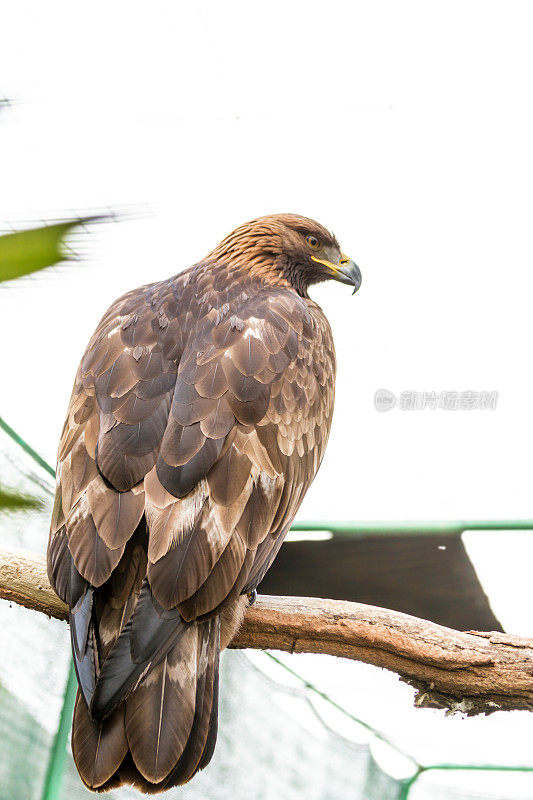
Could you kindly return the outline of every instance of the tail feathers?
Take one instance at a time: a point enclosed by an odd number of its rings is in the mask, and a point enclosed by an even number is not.
[[[131,753],[138,770],[145,779],[154,784],[161,782],[170,772],[186,746],[192,728],[197,682],[196,669],[199,634],[198,626],[193,626],[185,631],[181,638],[179,647],[175,646],[142,682],[126,701],[126,732]]]
[[[218,617],[207,622],[189,625],[164,658],[140,682],[131,694],[103,721],[93,721],[82,697],[78,693],[73,722],[72,746],[75,762],[86,787],[102,792],[124,784],[132,784],[142,791],[151,794],[185,783],[199,770],[208,764],[212,756],[216,739],[217,723],[218,676],[220,621]]]
[[[130,694],[144,674],[149,685],[151,675],[155,674],[155,665],[165,660],[181,638],[187,635],[188,626],[184,624],[177,612],[170,618],[162,618],[153,603],[149,585],[145,580],[132,616],[124,626],[104,662],[101,669],[89,704],[91,715],[96,718],[103,719]]]
[[[214,752],[216,744],[218,731],[218,708],[219,686],[219,655],[218,653],[214,663],[213,691],[211,703],[211,711],[209,723],[208,733],[205,746],[203,750],[202,755],[197,767],[191,777],[199,771],[205,768],[210,762]]]
[[[73,657],[79,686],[86,703],[90,703],[96,685],[98,666],[98,651],[95,640],[95,634],[93,618],[93,590],[89,587],[76,605],[70,610],[69,619]]]
[[[210,762],[215,748],[218,724],[219,647],[219,617],[206,624],[212,626],[204,655],[200,654],[200,658],[206,662],[206,668],[199,664],[194,716],[190,734],[187,743],[179,760],[165,781],[164,789],[187,783],[197,772],[205,767]]]
[[[74,712],[72,732],[72,748],[76,765],[80,775],[85,785],[93,790],[106,791],[116,785],[111,780],[128,751],[124,720],[124,708],[120,707],[102,723],[95,723],[89,715],[86,704],[79,690],[78,691]]]

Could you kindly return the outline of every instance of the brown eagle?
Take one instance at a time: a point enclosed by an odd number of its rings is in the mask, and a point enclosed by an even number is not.
[[[72,648],[79,686],[72,727],[72,750],[81,778],[88,788],[102,792],[126,783],[151,794],[186,782],[210,762],[216,742],[219,652],[229,644],[258,585],[276,555],[321,462],[329,434],[334,400],[335,358],[331,329],[321,309],[306,293],[311,284],[331,279],[360,288],[360,269],[342,253],[335,237],[315,221],[291,213],[261,217],[236,229],[203,260],[174,277],[129,292],[114,303],[99,323],[78,370],[58,453],[57,488],[48,549],[48,574],[55,591],[69,605]]]

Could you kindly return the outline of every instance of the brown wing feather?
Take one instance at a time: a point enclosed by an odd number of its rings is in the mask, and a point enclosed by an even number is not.
[[[186,352],[180,365],[170,419],[154,476],[151,472],[151,495],[158,499],[149,505],[148,524],[157,542],[149,556],[148,576],[155,595],[165,608],[177,607],[185,619],[205,618],[233,600],[236,584],[252,588],[270,564],[321,461],[329,429],[333,400],[331,378],[334,367],[333,345],[328,324],[317,307],[296,296],[282,299],[281,314],[271,312],[272,302],[256,300],[225,323],[221,347],[217,325],[207,327]],[[210,456],[203,459],[194,478],[208,477],[187,498],[179,499],[183,491],[191,487],[183,476],[205,447]],[[217,438],[212,438],[206,421],[224,401],[224,414],[234,418],[230,430],[228,420],[213,432]],[[195,497],[202,510],[191,520],[191,497]],[[189,461],[181,444],[192,442]],[[329,367],[330,385],[324,379]],[[232,330],[240,335],[228,337]]]

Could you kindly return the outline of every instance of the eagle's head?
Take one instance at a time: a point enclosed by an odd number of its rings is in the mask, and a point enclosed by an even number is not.
[[[286,280],[303,296],[307,296],[307,290],[310,285],[330,279],[353,286],[355,294],[361,284],[361,274],[359,268],[349,257],[342,253],[337,238],[315,220],[289,213],[264,216],[240,226],[225,238],[209,256],[220,261],[224,261],[233,266],[244,267],[275,282],[280,278]]]

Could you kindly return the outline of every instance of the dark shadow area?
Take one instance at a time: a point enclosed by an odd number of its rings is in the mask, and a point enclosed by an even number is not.
[[[259,587],[259,593],[299,596],[309,596],[354,601],[392,609],[426,619],[459,630],[503,630],[501,624],[495,616],[459,535],[408,535],[372,536],[357,538],[337,537],[324,541],[302,541],[285,543]]]

